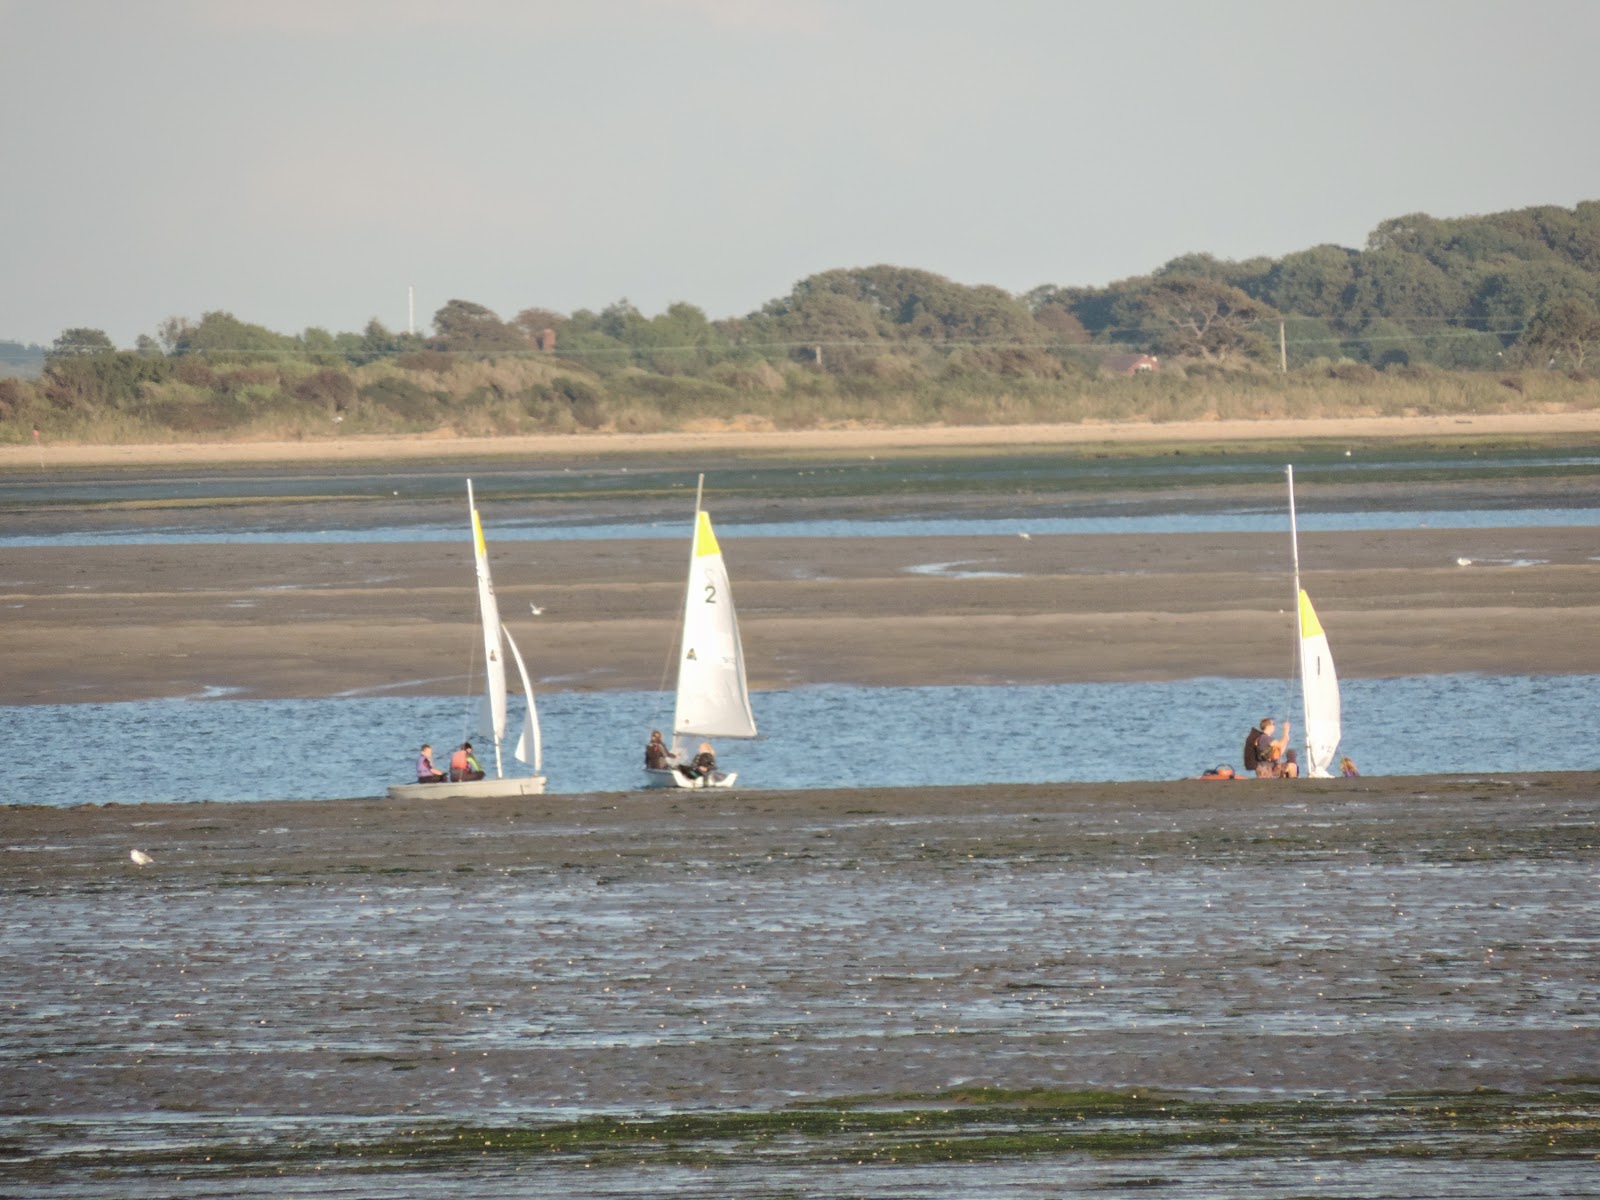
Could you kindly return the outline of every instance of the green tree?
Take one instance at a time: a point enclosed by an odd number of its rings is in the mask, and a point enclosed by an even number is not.
[[[1173,277],[1157,280],[1128,298],[1117,323],[1139,329],[1147,345],[1159,353],[1221,361],[1237,358],[1266,358],[1276,348],[1263,327],[1278,320],[1278,311],[1237,288],[1205,279]]]
[[[1593,304],[1578,298],[1568,297],[1553,301],[1540,309],[1530,322],[1521,342],[1525,348],[1548,356],[1550,366],[1554,366],[1564,360],[1574,369],[1583,371],[1587,357],[1600,345],[1600,315]]]
[[[488,308],[466,300],[453,299],[435,313],[433,320],[438,348],[453,352],[488,353],[529,349],[529,343],[520,330],[502,321]]]
[[[201,354],[216,358],[240,357],[245,358],[278,357],[298,354],[299,346],[295,339],[274,332],[262,326],[241,321],[229,312],[213,311],[204,314],[199,322],[192,324],[183,318],[171,318],[163,324],[160,335],[170,354],[177,356]]]
[[[1463,283],[1449,276],[1426,257],[1394,248],[1384,248],[1363,253],[1356,263],[1349,303],[1343,315],[1344,321],[1362,325],[1379,318],[1403,321],[1441,321],[1463,317],[1468,291]]]
[[[1270,258],[1258,257],[1241,261],[1219,259],[1208,253],[1191,253],[1172,259],[1153,273],[1153,278],[1162,279],[1178,277],[1203,279],[1237,288],[1258,299],[1264,298],[1266,288],[1274,263]]]
[[[89,328],[70,328],[55,339],[46,357],[52,361],[62,359],[85,357],[116,352],[116,348],[109,337],[101,330]]]
[[[1265,299],[1281,312],[1309,317],[1334,318],[1345,307],[1354,277],[1354,265],[1359,254],[1335,245],[1326,244],[1284,256],[1269,272]]]

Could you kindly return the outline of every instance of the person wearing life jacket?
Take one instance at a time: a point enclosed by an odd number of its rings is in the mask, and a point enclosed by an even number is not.
[[[654,730],[645,749],[644,764],[647,769],[664,769],[672,765],[673,755],[664,742],[662,733],[658,730]]]
[[[449,777],[453,782],[482,780],[485,774],[479,767],[473,755],[473,749],[470,742],[463,742],[460,748],[453,752],[451,757]]]
[[[447,778],[444,773],[437,770],[431,758],[432,746],[426,743],[421,746],[417,764],[417,782],[422,783],[434,783],[443,781]]]
[[[1273,778],[1279,774],[1277,762],[1288,745],[1291,725],[1286,721],[1282,738],[1274,739],[1272,735],[1276,727],[1275,717],[1267,716],[1246,737],[1243,750],[1243,763],[1245,771],[1258,777]]]
[[[709,742],[701,742],[694,758],[688,765],[680,765],[678,769],[690,779],[697,780],[709,777],[716,771],[716,762],[714,752]]]

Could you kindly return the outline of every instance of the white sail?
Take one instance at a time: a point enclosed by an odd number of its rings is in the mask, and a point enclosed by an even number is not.
[[[499,749],[505,734],[507,714],[507,690],[500,621],[480,518],[475,506],[470,479],[468,483],[469,505],[474,544],[475,564],[486,668],[486,723],[490,728],[496,751],[496,775],[503,775]]]
[[[727,570],[707,513],[698,510],[683,621],[673,729],[676,734],[691,733],[708,737],[751,738],[756,736],[755,720],[750,706],[744,662]]]
[[[508,630],[502,626],[505,644],[509,649],[517,668],[526,701],[526,710],[523,726],[514,750],[515,757],[520,761],[531,765],[536,772],[542,768],[542,743],[533,690],[520,650]]]
[[[1304,717],[1304,733],[1308,772],[1311,777],[1328,778],[1341,737],[1341,705],[1338,681],[1327,638],[1306,591],[1298,592],[1299,604],[1300,664]]]
[[[482,527],[470,479],[467,484],[482,637],[485,651],[485,675],[479,731],[487,730],[493,742],[493,772],[483,763],[485,778],[473,780],[453,779],[448,781],[390,785],[388,795],[394,799],[520,796],[544,793],[546,779],[539,774],[542,752],[533,692],[524,661],[510,633],[500,622]],[[522,762],[532,762],[534,774],[507,776],[503,747],[507,734],[508,704],[505,649],[509,649],[517,668],[528,707],[514,753]]]
[[[1293,466],[1286,467],[1296,610],[1297,644],[1304,718],[1305,770],[1310,777],[1327,778],[1341,737],[1341,708],[1338,682],[1327,638],[1307,593],[1300,586],[1297,520],[1295,504]]]

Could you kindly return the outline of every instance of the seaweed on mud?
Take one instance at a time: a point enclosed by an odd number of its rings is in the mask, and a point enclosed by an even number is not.
[[[715,1111],[632,1117],[598,1116],[548,1124],[417,1126],[360,1139],[186,1140],[171,1147],[57,1153],[30,1159],[25,1145],[11,1158],[32,1179],[73,1172],[130,1173],[175,1169],[244,1175],[304,1170],[383,1171],[481,1161],[487,1156],[557,1160],[624,1169],[646,1162],[712,1167],[747,1162],[898,1164],[982,1162],[1071,1154],[1112,1161],[1154,1158],[1233,1160],[1293,1155],[1330,1161],[1367,1159],[1552,1161],[1593,1159],[1600,1150],[1600,1092],[1414,1094],[1360,1099],[1271,1099],[1249,1102],[1187,1099],[1155,1091],[1023,1091],[976,1087],[922,1095],[845,1096],[768,1111]]]

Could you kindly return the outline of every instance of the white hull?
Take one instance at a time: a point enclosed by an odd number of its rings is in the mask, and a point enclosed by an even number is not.
[[[643,787],[653,789],[683,788],[687,789],[732,788],[737,777],[737,772],[713,772],[712,776],[692,779],[674,768],[651,768],[645,767]]]
[[[389,799],[436,799],[440,800],[513,797],[529,795],[539,795],[545,792],[546,776],[530,776],[451,782],[401,784],[388,786],[387,795]]]

